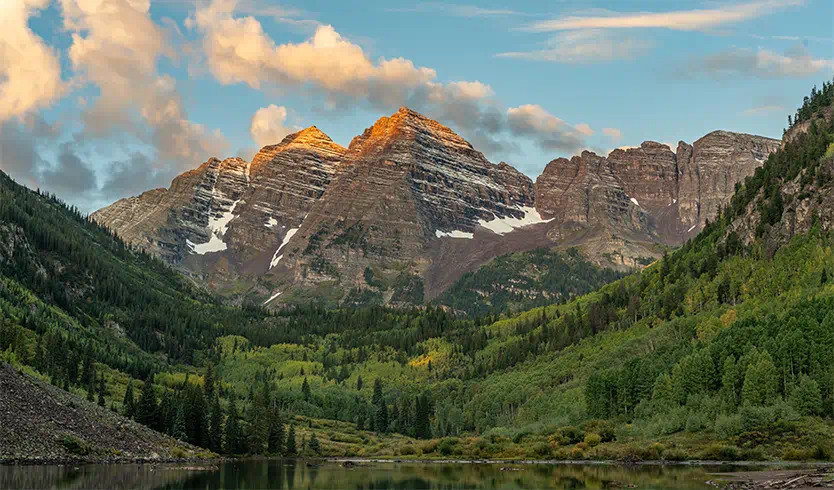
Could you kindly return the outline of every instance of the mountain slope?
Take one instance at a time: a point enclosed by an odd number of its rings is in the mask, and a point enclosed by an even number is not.
[[[593,264],[625,271],[640,268],[695,234],[727,202],[736,185],[753,171],[780,143],[774,139],[715,130],[691,145],[680,142],[676,152],[661,143],[644,142],[640,147],[613,151],[605,158],[586,151],[570,159],[560,158],[549,163],[534,183],[507,163],[493,164],[451,129],[404,107],[389,117],[383,117],[343,148],[313,126],[261,150],[250,164],[239,159],[212,160],[174,180],[169,190],[160,189],[120,201],[93,214],[94,219],[118,232],[126,241],[159,256],[235,303],[256,302],[273,306],[317,300],[333,305],[386,304],[413,305],[437,298],[467,272],[473,272],[501,255],[541,248],[567,249],[576,246]]]
[[[9,365],[0,361],[0,384],[3,394],[0,398],[0,463],[10,464],[55,463],[67,461],[125,462],[204,458],[211,457],[211,453],[155,431],[26,374],[17,371]]]
[[[346,170],[328,189],[284,249],[281,262],[271,273],[281,289],[314,287],[325,282],[346,290],[353,288],[373,288],[365,278],[367,269],[373,265],[380,276],[396,275],[406,282],[419,283],[423,272],[429,264],[428,247],[442,236],[470,236],[481,222],[490,222],[505,218],[520,219],[533,213],[533,182],[507,165],[492,165],[468,143],[446,127],[404,108],[389,118],[383,118],[353,140],[344,158]],[[374,291],[382,302],[396,301],[403,291],[392,290]],[[407,303],[422,303],[422,294],[414,293]]]
[[[474,316],[519,312],[546,305],[562,302],[593,291],[608,283],[620,278],[625,275],[612,269],[602,269],[585,260],[576,249],[570,249],[563,253],[548,249],[538,249],[527,252],[518,252],[498,257],[473,272],[468,272],[437,298],[435,302]]]

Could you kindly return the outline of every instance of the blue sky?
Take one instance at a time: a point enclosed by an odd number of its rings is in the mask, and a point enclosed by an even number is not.
[[[27,185],[45,188],[87,211],[153,187],[167,186],[174,175],[197,166],[211,156],[251,156],[261,145],[278,142],[287,133],[315,124],[343,146],[378,118],[405,104],[454,128],[496,163],[505,160],[535,178],[548,161],[587,149],[600,153],[650,140],[676,144],[679,139],[691,142],[716,128],[779,137],[788,117],[813,86],[834,75],[834,7],[829,0],[676,1],[424,2],[336,1],[277,2],[254,0],[3,0],[0,14],[0,120],[0,168]]]

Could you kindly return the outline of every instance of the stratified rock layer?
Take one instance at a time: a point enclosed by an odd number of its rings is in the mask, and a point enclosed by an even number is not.
[[[535,183],[507,163],[493,164],[451,129],[404,107],[392,115],[380,119],[343,148],[313,125],[259,151],[250,163],[238,158],[213,159],[175,179],[169,189],[158,189],[116,202],[92,216],[117,231],[125,240],[158,255],[222,293],[243,299],[239,292],[270,304],[319,297],[333,302],[411,304],[436,296],[463,274],[502,254],[540,247],[578,247],[597,264],[625,269],[643,266],[661,254],[662,245],[677,245],[696,233],[732,195],[735,185],[751,174],[779,144],[777,140],[723,131],[712,132],[690,145],[680,141],[676,152],[663,144],[645,141],[640,147],[614,150],[606,158],[590,152],[551,161]]]

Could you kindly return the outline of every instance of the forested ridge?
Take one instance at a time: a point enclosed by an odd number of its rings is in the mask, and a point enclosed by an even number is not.
[[[467,317],[435,306],[399,310],[387,308],[326,309],[314,304],[271,313],[255,307],[225,307],[155,260],[122,244],[118,238],[53,198],[29,191],[4,178],[0,187],[0,304],[3,359],[181,439],[225,453],[501,457],[671,459],[831,459],[834,448],[834,258],[832,252],[834,120],[808,116],[809,128],[795,134],[738,188],[730,204],[696,237],[645,269],[571,300],[567,288],[552,303],[517,314],[494,311],[496,303],[475,305]],[[830,83],[803,105],[830,109]],[[502,298],[497,304],[523,305],[534,298]],[[478,288],[487,283],[475,273],[470,278]],[[507,257],[493,272],[515,260]]]

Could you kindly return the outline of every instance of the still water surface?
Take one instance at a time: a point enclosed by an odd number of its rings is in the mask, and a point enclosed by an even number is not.
[[[612,465],[535,464],[504,464],[422,463],[362,462],[353,467],[345,467],[336,462],[323,462],[314,465],[288,460],[234,461],[215,465],[136,465],[0,466],[0,489],[52,488],[59,489],[349,489],[471,489],[490,488],[513,489],[615,489],[627,488],[650,489],[706,489],[712,472],[731,470],[725,467],[657,466],[627,467]]]

